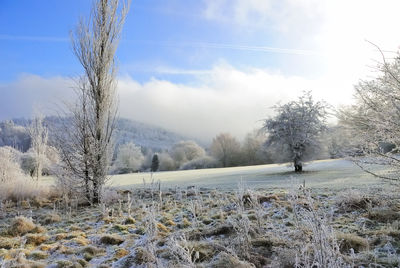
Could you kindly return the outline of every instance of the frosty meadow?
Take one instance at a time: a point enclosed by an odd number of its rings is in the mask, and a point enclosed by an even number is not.
[[[0,185],[0,267],[284,267],[307,268],[364,267],[400,267],[400,58],[396,33],[398,3],[394,1],[292,1],[216,1],[146,0],[40,1],[24,2],[5,0],[0,6],[0,35],[3,64],[0,74]]]

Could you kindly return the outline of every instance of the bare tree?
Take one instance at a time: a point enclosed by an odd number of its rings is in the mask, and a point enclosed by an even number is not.
[[[264,164],[272,162],[270,158],[264,145],[266,141],[266,136],[258,131],[254,131],[247,134],[242,144],[243,164],[250,165],[257,165]]]
[[[240,155],[240,144],[233,136],[228,133],[221,133],[213,139],[210,149],[211,155],[222,163],[223,167],[227,167],[232,166],[239,164],[240,160],[239,161]]]
[[[46,156],[48,137],[48,132],[47,128],[43,125],[43,116],[39,114],[32,121],[28,128],[28,132],[30,136],[31,140],[31,150],[33,154],[34,162],[34,175],[38,181],[42,174],[42,170],[44,163],[46,160]]]
[[[271,148],[275,148],[282,155],[288,160],[293,161],[296,172],[302,172],[303,162],[308,160],[314,156],[317,149],[319,149],[319,136],[326,128],[327,104],[319,101],[317,102],[314,101],[310,92],[306,92],[296,101],[292,101],[283,105],[278,105],[274,107],[277,114],[275,117],[265,120],[263,130],[267,132],[268,136],[266,144]]]
[[[112,139],[117,114],[116,79],[116,66],[114,58],[121,32],[128,10],[129,1],[121,4],[119,0],[96,0],[92,8],[91,21],[87,22],[82,18],[75,30],[71,35],[73,51],[84,69],[84,75],[79,79],[78,86],[76,90],[78,99],[77,103],[68,107],[72,116],[68,133],[59,133],[61,144],[60,149],[63,162],[63,170],[66,171],[84,186],[86,196],[91,203],[99,203],[101,199],[102,188],[107,178],[112,153],[114,145]]]

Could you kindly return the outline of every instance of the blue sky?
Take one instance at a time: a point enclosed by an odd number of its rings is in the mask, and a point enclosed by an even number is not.
[[[218,23],[203,16],[202,11],[207,7],[204,1],[183,1],[137,0],[132,2],[131,10],[127,18],[117,56],[119,60],[121,75],[131,75],[142,82],[153,76],[177,80],[185,78],[158,73],[157,68],[168,66],[183,70],[201,70],[209,68],[218,60],[224,59],[234,66],[249,66],[263,68],[278,68],[294,74],[306,74],[304,68],[290,68],[290,61],[303,60],[315,60],[316,56],[262,51],[245,47],[270,47],[300,49],[309,49],[299,44],[283,44],[281,36],[269,34],[266,29],[250,30],[233,30],[237,25]],[[70,47],[69,33],[75,26],[80,16],[88,16],[92,1],[87,0],[57,1],[49,0],[27,1],[2,0],[0,10],[0,56],[5,64],[0,65],[0,81],[7,82],[15,79],[22,73],[32,73],[47,77],[57,75],[73,76],[80,73],[81,69],[77,61],[72,55]]]
[[[361,78],[368,74],[368,67],[377,57],[376,52],[364,39],[372,40],[384,49],[395,51],[400,43],[399,36],[394,35],[400,22],[396,12],[399,6],[398,1],[290,0],[133,0],[124,28],[117,56],[119,64],[119,88],[121,116],[157,125],[185,134],[209,139],[220,132],[227,131],[239,137],[259,126],[261,119],[271,115],[270,107],[278,101],[284,101],[295,98],[304,90],[312,90],[317,98],[324,99],[336,106],[350,103],[353,85]],[[70,47],[69,32],[74,29],[80,16],[89,16],[92,1],[86,0],[55,1],[51,0],[0,0],[0,88],[3,97],[0,101],[0,119],[31,116],[35,106],[51,114],[55,102],[73,97],[71,78],[78,76],[82,70]]]

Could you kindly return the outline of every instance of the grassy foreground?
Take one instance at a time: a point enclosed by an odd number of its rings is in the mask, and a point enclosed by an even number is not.
[[[346,191],[342,182],[354,180],[351,170],[342,163],[342,173],[352,177],[334,178],[328,166],[339,162],[324,161],[311,164],[300,178],[290,179],[291,173],[283,167],[263,167],[200,171],[199,174],[216,172],[211,182],[220,178],[221,188],[213,189],[216,184],[204,184],[200,187],[191,186],[195,181],[184,182],[178,187],[160,189],[156,183],[135,187],[125,184],[122,188],[108,189],[105,193],[105,201],[101,206],[81,207],[78,200],[54,197],[39,197],[29,200],[2,203],[0,213],[0,267],[297,267],[331,267],[397,267],[400,263],[400,201],[397,187],[387,187],[380,181],[367,177],[353,183]],[[251,182],[261,174],[270,174],[271,188],[267,185]],[[246,181],[245,172],[250,179],[245,183],[226,182],[236,176]],[[286,178],[285,187],[278,187],[277,177],[282,181]],[[306,177],[306,188],[300,186]],[[315,171],[322,167],[327,172]],[[333,187],[327,188],[329,180]],[[197,174],[189,170],[188,174]]]

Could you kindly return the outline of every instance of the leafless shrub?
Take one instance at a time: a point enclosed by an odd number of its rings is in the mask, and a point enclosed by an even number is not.
[[[293,205],[293,211],[297,220],[297,226],[298,230],[309,230],[311,234],[310,241],[305,241],[299,253],[296,257],[295,263],[295,267],[299,268],[314,267],[327,267],[331,268],[342,267],[352,267],[345,262],[340,252],[340,248],[335,236],[333,229],[330,224],[331,220],[330,216],[325,213],[322,209],[318,209],[313,198],[312,197],[310,191],[303,189],[303,193],[296,191],[291,193],[290,198]],[[299,198],[303,194],[303,199],[300,203]]]
[[[262,231],[262,225],[263,219],[266,213],[265,209],[261,203],[260,204],[259,198],[257,193],[253,191],[249,191],[250,201],[252,207],[255,212],[255,214],[257,222],[257,226],[259,231]]]
[[[195,263],[196,261],[199,257],[199,253],[195,251],[193,247],[192,248],[184,235],[185,234],[176,234],[176,235],[169,237],[168,241],[167,242],[167,246],[172,257],[176,263],[179,263],[180,267],[195,267]]]
[[[158,231],[157,224],[158,224],[157,219],[157,215],[154,201],[151,205],[147,206],[143,203],[143,210],[145,211],[145,215],[143,221],[145,236],[139,241],[137,249],[135,253],[135,257],[136,261],[145,264],[149,267],[153,267],[154,264],[157,267],[162,267],[161,260],[157,256],[157,244],[156,246],[157,240]]]
[[[251,238],[250,234],[251,228],[251,223],[247,216],[248,215],[243,214],[236,217],[228,217],[227,222],[232,225],[235,232],[235,237],[231,241],[231,245],[236,253],[238,255],[248,260],[250,256],[249,252],[251,247]]]
[[[107,204],[105,205],[110,205],[118,203],[118,201],[122,199],[122,197],[117,191],[117,190],[110,188],[104,188],[102,194],[102,203]]]

